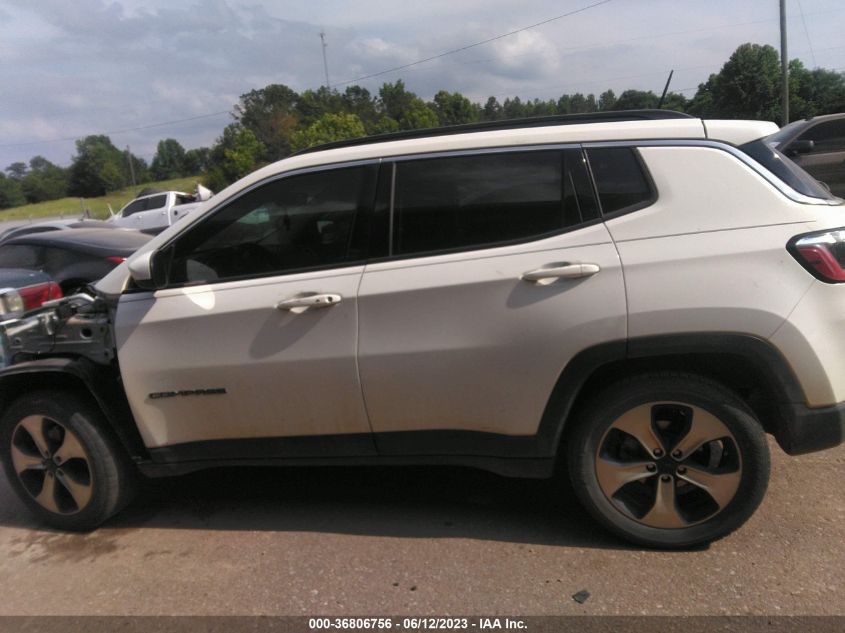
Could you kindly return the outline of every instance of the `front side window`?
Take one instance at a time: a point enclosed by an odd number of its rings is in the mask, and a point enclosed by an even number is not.
[[[508,152],[413,160],[397,162],[394,196],[393,255],[404,255],[475,248],[544,236],[596,218],[598,214],[580,150],[544,150],[527,152]]]
[[[167,249],[169,259],[168,284],[205,283],[242,278],[257,277],[342,264],[358,260],[365,255],[361,247],[362,225],[361,217],[372,202],[376,169],[370,165],[294,175],[265,184],[243,195],[194,227]]]
[[[637,156],[632,148],[621,147],[594,148],[587,151],[602,210],[604,214],[639,208],[648,204],[654,199],[654,194]]]

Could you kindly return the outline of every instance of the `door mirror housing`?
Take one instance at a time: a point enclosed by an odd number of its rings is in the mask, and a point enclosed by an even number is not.
[[[152,259],[155,251],[149,251],[137,257],[130,259],[128,266],[130,276],[137,286],[146,289],[155,289],[155,285],[153,281],[152,264]]]
[[[791,157],[812,152],[815,148],[815,144],[813,140],[796,140],[789,144],[787,148],[786,154]]]
[[[131,278],[138,287],[149,290],[153,290],[161,288],[166,285],[166,273],[169,250],[163,251],[148,251],[129,261],[128,266]]]

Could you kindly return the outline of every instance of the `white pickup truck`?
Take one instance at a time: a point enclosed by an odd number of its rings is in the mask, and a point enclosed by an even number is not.
[[[142,195],[134,199],[123,207],[107,221],[121,228],[133,228],[149,233],[157,233],[162,231],[197,208],[203,202],[211,197],[214,193],[201,185],[197,185],[197,191],[193,194],[176,191],[141,191]]]

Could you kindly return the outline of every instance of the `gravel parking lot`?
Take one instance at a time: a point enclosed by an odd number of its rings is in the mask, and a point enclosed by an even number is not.
[[[556,481],[511,480],[465,469],[240,469],[215,471],[153,482],[140,499],[104,527],[87,535],[57,533],[37,526],[14,497],[5,478],[0,483],[0,614],[130,615],[183,614],[385,615],[508,614],[683,614],[706,615],[735,614],[845,614],[845,447],[791,459],[773,445],[773,478],[763,506],[743,529],[705,549],[685,552],[656,552],[630,547],[603,532],[583,514],[571,492]],[[571,596],[582,589],[591,594],[582,605]]]

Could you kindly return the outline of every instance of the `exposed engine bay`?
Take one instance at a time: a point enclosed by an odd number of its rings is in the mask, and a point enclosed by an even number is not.
[[[29,360],[48,357],[84,357],[100,365],[109,365],[116,355],[112,324],[113,308],[103,297],[81,293],[44,303],[39,309],[20,318],[0,322],[0,342],[2,346],[2,366],[7,366]]]

